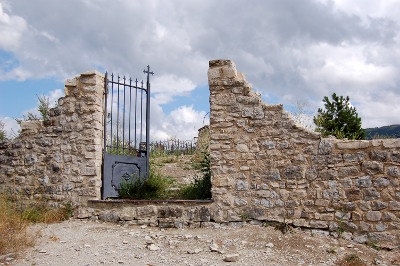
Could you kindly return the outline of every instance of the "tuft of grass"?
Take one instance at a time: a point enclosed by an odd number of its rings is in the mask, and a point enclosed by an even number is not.
[[[337,262],[337,265],[340,266],[365,266],[367,265],[358,255],[354,254],[351,254],[347,255],[342,259]]]
[[[0,194],[0,255],[19,252],[25,248],[33,245],[34,241],[33,237],[28,234],[26,230],[28,225],[28,222],[22,218],[20,214],[16,211],[12,202],[7,199],[4,195]]]
[[[69,202],[62,207],[55,209],[47,207],[43,205],[33,205],[28,207],[23,210],[21,214],[21,218],[26,221],[32,223],[54,223],[62,221],[67,220],[72,216],[72,206],[70,202]]]

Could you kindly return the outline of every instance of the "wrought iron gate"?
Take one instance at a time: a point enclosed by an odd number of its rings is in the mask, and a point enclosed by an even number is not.
[[[147,80],[145,86],[143,81],[129,79],[111,74],[109,79],[107,72],[105,75],[105,105],[104,128],[104,147],[103,170],[103,177],[102,198],[118,197],[118,190],[122,182],[134,182],[138,178],[148,178],[149,172],[149,154],[150,150],[149,145],[150,136],[149,132],[150,128],[150,75],[154,74],[148,65],[144,72],[147,76]]]

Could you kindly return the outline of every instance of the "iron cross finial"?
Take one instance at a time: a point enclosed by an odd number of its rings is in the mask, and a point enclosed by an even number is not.
[[[146,72],[149,76],[149,74],[153,75],[154,73],[155,72],[150,72],[150,67],[148,64],[147,69],[146,71],[146,69],[142,72],[146,74]]]

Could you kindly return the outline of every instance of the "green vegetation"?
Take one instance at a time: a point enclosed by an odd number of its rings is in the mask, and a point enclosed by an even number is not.
[[[337,262],[337,265],[340,266],[366,266],[366,264],[358,255],[354,254],[351,254],[347,255],[342,259]]]
[[[72,214],[72,206],[70,202],[66,203],[63,207],[56,209],[49,208],[44,206],[34,205],[26,207],[22,207],[17,200],[8,199],[4,194],[0,194],[0,255],[18,252],[34,244],[34,236],[27,232],[27,226],[31,223],[53,223],[62,221],[70,218]]]
[[[316,125],[316,131],[321,132],[323,137],[328,137],[326,136],[332,135],[340,139],[346,138],[349,139],[364,139],[365,135],[365,130],[361,128],[361,119],[358,115],[356,108],[351,106],[349,97],[337,96],[334,92],[332,95],[332,101],[330,101],[328,97],[324,97],[323,101],[325,104],[324,110],[320,108],[318,110],[318,114],[314,118],[314,122]]]
[[[120,198],[131,199],[192,199],[190,200],[199,199],[211,199],[211,182],[210,159],[209,153],[203,153],[203,159],[200,163],[201,167],[202,177],[194,180],[194,182],[176,189],[173,187],[176,185],[174,180],[170,177],[164,176],[159,172],[155,170],[155,157],[154,154],[150,161],[150,174],[148,179],[140,178],[133,178],[132,181],[126,182],[122,182],[118,190]],[[171,155],[164,158],[166,158],[164,163],[170,162],[170,158],[176,157]]]
[[[4,129],[4,124],[0,119],[0,141],[6,140],[6,133]]]
[[[400,138],[400,125],[390,125],[388,126],[379,127],[373,128],[369,128],[365,129],[366,133],[366,135],[365,139],[369,140],[372,139],[392,138]]]
[[[127,182],[122,182],[118,191],[120,197],[128,199],[167,199],[173,196],[173,192],[170,188],[174,181],[170,178],[162,176],[159,172],[157,172],[150,166],[150,174],[148,179],[141,178],[137,178],[133,181]]]
[[[50,98],[44,95],[40,96],[37,96],[39,102],[38,109],[37,109],[39,112],[40,113],[40,117],[30,112],[25,116],[24,114],[22,119],[16,119],[16,120],[19,124],[24,121],[29,121],[40,120],[40,119],[45,121],[49,120],[50,116]]]

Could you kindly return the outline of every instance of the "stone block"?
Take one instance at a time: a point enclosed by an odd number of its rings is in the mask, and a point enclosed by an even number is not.
[[[374,188],[368,188],[364,189],[364,200],[369,201],[379,199],[381,196],[379,192]]]
[[[357,152],[359,153],[349,154],[343,154],[343,159],[345,163],[350,163],[359,162],[363,161],[366,157],[366,153],[364,152]]]
[[[359,174],[359,171],[357,167],[355,166],[350,166],[346,167],[339,167],[338,169],[338,173],[340,177],[345,178],[352,176],[355,176]]]
[[[315,202],[315,206],[328,207],[330,203],[330,201],[326,199],[316,199]]]
[[[371,206],[370,202],[366,201],[360,201],[358,202],[358,206],[362,211],[366,211],[371,210]]]
[[[389,210],[394,211],[399,211],[400,209],[400,202],[396,201],[390,201],[389,204]]]
[[[247,145],[245,144],[237,144],[236,149],[237,151],[241,153],[245,153],[249,152],[249,149]]]
[[[350,190],[346,190],[346,195],[349,200],[352,201],[360,200],[362,197],[362,195],[361,190],[357,189],[348,189]]]
[[[392,151],[391,155],[390,160],[394,162],[400,163],[400,151]]]
[[[236,190],[240,191],[247,190],[249,189],[248,182],[243,180],[239,180],[236,185]]]
[[[390,185],[390,180],[386,178],[382,177],[379,177],[374,180],[374,186],[377,187],[386,187]]]
[[[328,155],[332,153],[332,149],[333,145],[332,141],[334,141],[331,139],[321,139],[321,140],[319,144],[318,150],[318,154],[324,155]]]
[[[274,204],[272,200],[268,199],[262,198],[260,202],[260,204],[268,208],[273,208],[274,206]]]
[[[371,206],[372,208],[372,210],[377,211],[385,209],[388,207],[388,204],[384,202],[380,201],[374,201]]]
[[[376,222],[381,220],[382,216],[381,212],[377,211],[368,211],[366,215],[366,220],[369,221]]]
[[[273,141],[269,140],[264,140],[261,144],[262,147],[268,149],[268,150],[276,148],[275,147],[275,143]]]
[[[278,169],[273,169],[265,171],[264,171],[261,176],[265,181],[280,181],[281,179],[281,177]]]
[[[337,177],[337,171],[334,169],[326,169],[321,171],[320,171],[318,175],[318,177],[322,179],[323,180],[329,180],[336,179]]]
[[[379,161],[382,162],[387,161],[389,157],[389,153],[386,151],[378,151],[373,150],[370,154],[370,158],[375,161]]]
[[[347,149],[349,150],[369,148],[369,141],[359,140],[353,140],[351,141],[343,141],[337,142],[336,146],[337,146],[338,149]]]
[[[362,232],[368,232],[368,233],[372,231],[372,226],[373,228],[372,224],[361,221],[359,225],[359,230]]]
[[[282,176],[287,179],[299,179],[304,178],[305,172],[302,166],[297,166],[289,165],[291,166],[284,167],[282,172]]]
[[[371,178],[370,176],[364,176],[357,178],[355,181],[355,185],[360,188],[367,188],[371,187],[372,183]]]
[[[382,141],[383,147],[388,148],[399,148],[400,146],[400,139],[398,138],[396,139],[383,139]]]
[[[314,228],[323,229],[328,229],[329,227],[329,223],[326,221],[314,220],[309,221],[310,227]]]
[[[363,171],[368,174],[374,174],[383,173],[383,164],[375,161],[366,161],[362,163],[362,171]]]
[[[400,177],[400,171],[398,167],[396,166],[391,166],[393,167],[388,167],[387,170],[387,174],[392,177]]]

